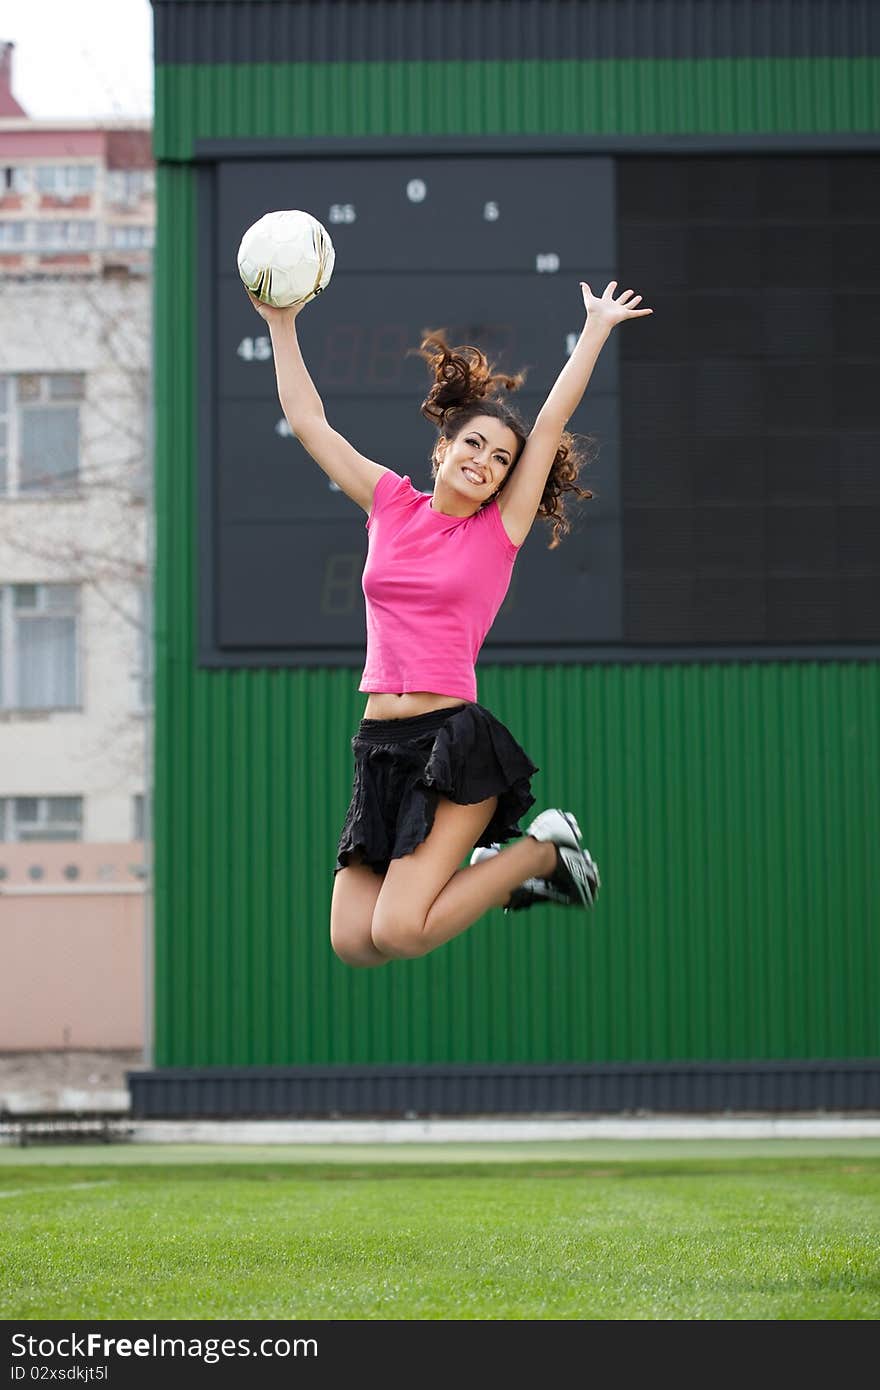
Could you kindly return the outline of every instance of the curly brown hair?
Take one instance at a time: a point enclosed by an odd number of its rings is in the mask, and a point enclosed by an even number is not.
[[[440,437],[451,441],[478,415],[487,415],[499,420],[514,433],[519,443],[519,449],[498,492],[508,485],[529,434],[529,428],[518,413],[500,397],[500,390],[516,391],[525,381],[524,371],[512,376],[495,370],[484,353],[473,345],[450,347],[443,329],[426,332],[419,349],[412,350],[426,361],[434,382],[421,406],[421,413],[437,427]],[[572,528],[564,507],[564,493],[575,493],[580,499],[591,499],[594,493],[580,487],[577,481],[581,469],[596,456],[596,442],[591,436],[575,436],[565,430],[562,435],[542,495],[537,514],[552,523],[552,537],[547,548],[554,549]],[[432,477],[436,477],[438,466],[436,453],[432,461]]]

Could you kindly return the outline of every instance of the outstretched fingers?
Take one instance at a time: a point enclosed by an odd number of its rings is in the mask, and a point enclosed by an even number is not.
[[[643,295],[635,294],[632,289],[626,289],[617,298],[614,302],[617,306],[625,308],[633,316],[641,316],[654,312],[650,309],[636,310],[636,306],[642,302]]]
[[[607,284],[600,298],[596,296],[587,282],[580,282],[588,315],[610,327],[627,319],[646,316],[653,313],[653,309],[641,307],[643,297],[631,288],[627,288],[616,296],[619,282],[612,280]]]

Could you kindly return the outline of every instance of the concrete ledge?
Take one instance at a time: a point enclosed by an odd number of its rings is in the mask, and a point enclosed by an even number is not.
[[[797,1117],[772,1118],[764,1117],[593,1117],[586,1119],[539,1117],[524,1119],[473,1118],[465,1120],[341,1121],[178,1121],[174,1120],[132,1121],[131,1143],[267,1144],[439,1144],[581,1140],[662,1139],[701,1140],[788,1138],[803,1139],[880,1138],[880,1117],[808,1115]]]
[[[130,1096],[128,1090],[99,1090],[52,1086],[25,1090],[9,1090],[0,1092],[0,1113],[7,1112],[10,1116],[41,1111],[50,1114],[56,1111],[70,1112],[77,1111],[82,1113],[116,1111],[126,1114],[130,1108]]]

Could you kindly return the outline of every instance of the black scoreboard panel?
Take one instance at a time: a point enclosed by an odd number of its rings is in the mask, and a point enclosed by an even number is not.
[[[228,454],[242,444],[241,463],[221,477],[217,499],[223,520],[215,539],[219,588],[219,643],[225,648],[265,647],[282,653],[287,647],[361,648],[364,640],[364,616],[360,577],[366,550],[365,512],[332,484],[299,443],[279,431],[281,408],[275,408],[276,426],[259,450],[247,450],[255,433],[265,433],[266,412],[260,402],[221,405],[218,426]],[[540,534],[530,539],[517,561],[510,591],[490,635],[495,643],[514,646],[536,633],[543,644],[570,641],[573,611],[592,641],[615,640],[619,618],[616,592],[609,589],[607,576],[617,573],[618,517],[597,518],[598,500],[586,522],[579,517],[565,543],[550,554]],[[393,443],[381,461],[410,477],[416,489],[431,491],[429,458],[436,433],[418,412],[395,401]],[[330,424],[357,446],[389,429],[386,401],[343,398],[326,402]],[[616,469],[616,449],[609,443],[588,481],[599,497],[605,495],[602,481]],[[595,401],[592,426],[607,439],[615,425],[614,403],[607,396]],[[524,413],[535,414],[541,399],[527,397],[521,402]],[[552,569],[550,583],[533,583],[549,565]],[[567,595],[564,604],[554,599],[551,584]],[[350,601],[340,601],[342,583],[349,583]],[[331,589],[336,597],[329,605],[324,598]]]
[[[289,432],[278,404],[269,335],[240,286],[234,258],[243,230],[268,209],[302,206],[325,223],[338,253],[331,285],[297,320],[304,356],[332,424],[361,451],[431,491],[430,457],[436,434],[418,411],[428,385],[426,366],[410,352],[432,327],[483,348],[503,369],[528,371],[514,403],[531,422],[582,327],[581,278],[600,288],[612,277],[641,291],[656,314],[613,333],[570,427],[598,438],[600,455],[581,478],[596,500],[569,506],[575,529],[552,553],[546,523],[536,522],[515,567],[512,588],[483,650],[486,661],[685,660],[872,653],[880,635],[880,162],[875,155],[499,155],[494,157],[392,154],[373,157],[221,159],[205,166],[202,204],[200,660],[214,666],[360,664],[365,634],[361,572],[366,551],[365,514],[332,484]]]
[[[527,392],[545,397],[565,361],[569,335],[579,333],[584,321],[582,299],[577,274],[456,274],[446,271],[386,275],[336,271],[326,291],[297,315],[297,331],[306,364],[324,401],[348,395],[365,399],[396,396],[417,411],[430,383],[426,364],[409,351],[419,345],[424,329],[446,328],[451,341],[476,342],[502,370],[526,372],[525,384],[511,400],[515,407]],[[220,400],[264,399],[275,394],[275,379],[267,328],[254,311],[237,278],[223,286],[217,314],[223,353],[217,366]],[[591,382],[590,394],[614,393],[616,386],[615,354],[602,352]]]
[[[538,256],[558,256],[562,273],[577,282],[585,265],[608,266],[614,257],[613,192],[614,161],[609,158],[485,158],[436,155],[428,157],[229,162],[218,167],[216,230],[219,273],[236,274],[235,255],[244,229],[265,212],[281,208],[305,208],[327,227],[337,252],[337,269],[345,273],[418,274],[446,270],[456,275],[535,272]]]
[[[875,154],[784,157],[627,158],[617,166],[621,266],[637,285],[649,287],[655,314],[649,330],[620,334],[624,641],[638,644],[709,644],[765,644],[769,655],[788,644],[874,643],[880,638],[880,163]]]
[[[365,624],[361,577],[367,542],[364,512],[334,486],[289,431],[279,406],[268,329],[252,308],[239,281],[235,260],[242,232],[264,212],[281,207],[304,207],[325,224],[334,242],[337,263],[329,287],[296,320],[303,355],[332,425],[363,453],[431,491],[430,460],[437,433],[418,410],[430,384],[426,364],[412,353],[426,330],[443,328],[451,341],[477,344],[502,370],[527,372],[525,384],[511,401],[531,423],[584,325],[580,279],[603,286],[614,272],[613,161],[609,158],[435,158],[229,160],[213,166],[199,226],[211,272],[201,286],[207,354],[201,422],[212,442],[202,471],[201,657],[210,665],[359,664],[364,656]],[[572,429],[598,437],[602,451],[581,479],[596,500],[570,509],[575,528],[560,549],[548,551],[549,527],[537,521],[517,561],[510,590],[484,649],[488,659],[539,661],[551,649],[583,652],[588,644],[619,641],[621,613],[616,350],[610,343],[594,374],[588,401],[571,421]]]

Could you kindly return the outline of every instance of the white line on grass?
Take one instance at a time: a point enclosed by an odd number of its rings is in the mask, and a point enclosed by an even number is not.
[[[36,1192],[42,1193],[51,1192],[49,1193],[89,1188],[113,1184],[116,1179],[107,1179],[59,1185],[52,1185],[48,1184],[35,1186],[27,1189],[21,1189],[0,1191],[0,1198],[8,1198],[23,1195],[29,1195]]]

